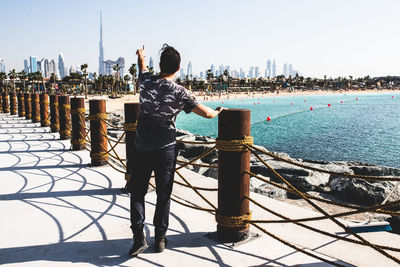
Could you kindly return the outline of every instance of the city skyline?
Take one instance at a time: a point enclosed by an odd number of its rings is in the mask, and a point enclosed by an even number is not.
[[[400,41],[400,37],[393,34],[400,25],[395,13],[400,7],[400,2],[385,0],[379,2],[354,0],[349,2],[341,0],[329,3],[311,0],[297,1],[266,1],[254,0],[249,6],[234,0],[228,6],[223,3],[206,0],[201,3],[188,3],[176,0],[166,7],[160,5],[157,1],[153,3],[135,2],[119,0],[117,5],[104,1],[57,1],[39,0],[34,3],[25,0],[17,1],[4,0],[2,4],[3,17],[8,26],[0,29],[0,34],[6,37],[0,43],[0,57],[4,60],[7,70],[22,70],[24,59],[32,55],[39,55],[44,58],[56,58],[61,51],[65,57],[65,66],[72,66],[87,63],[89,72],[99,72],[99,49],[94,49],[99,43],[99,13],[103,10],[102,17],[104,34],[101,44],[106,49],[107,57],[113,59],[123,56],[127,67],[136,61],[135,50],[145,44],[148,56],[153,56],[155,69],[158,68],[159,51],[163,43],[167,43],[177,48],[182,54],[182,66],[186,69],[188,62],[192,61],[193,73],[199,75],[213,64],[217,65],[221,63],[240,73],[240,68],[247,72],[253,66],[259,66],[263,77],[268,58],[276,60],[275,72],[278,76],[283,70],[283,63],[292,64],[306,77],[326,77],[351,76],[356,77],[398,75],[397,64],[400,58],[395,44]],[[52,33],[36,38],[37,29],[43,29]],[[165,22],[166,31],[158,29],[160,21]],[[152,19],[147,19],[148,10],[152,10]],[[48,16],[34,16],[39,12],[45,12]],[[226,26],[221,30],[217,26],[222,24]],[[36,40],[27,45],[26,40]],[[52,12],[52,10],[62,10],[62,12]],[[70,19],[72,13],[75,19]],[[206,20],[203,14],[208,14]]]

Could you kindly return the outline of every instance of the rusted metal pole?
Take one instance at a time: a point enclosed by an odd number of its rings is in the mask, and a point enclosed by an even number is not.
[[[128,183],[133,172],[133,168],[134,154],[136,150],[135,142],[136,138],[136,129],[137,121],[139,113],[139,103],[125,103],[124,106],[125,122],[124,127],[125,133],[126,153],[126,157],[127,163],[126,161],[127,171],[125,177]]]
[[[69,96],[60,96],[58,97],[59,103],[59,108],[58,106],[59,113],[59,117],[60,131],[59,129],[60,136],[60,140],[64,140],[72,138],[71,137],[71,125],[70,108],[71,110]]]
[[[10,99],[10,114],[13,115],[17,115],[17,102],[16,93],[11,92],[9,95]]]
[[[32,115],[31,112],[32,114],[31,99],[31,94],[29,93],[25,93],[24,97],[25,105],[25,118],[27,119],[31,119]]]
[[[249,224],[244,224],[235,225],[229,221],[238,217],[250,216],[249,207],[249,200],[244,196],[249,196],[249,174],[245,172],[250,170],[250,151],[230,151],[218,150],[218,207],[217,214],[222,216],[230,223],[223,223],[221,219],[219,222],[217,215],[217,238],[225,242],[236,242],[246,239],[249,235]],[[218,123],[218,140],[243,140],[243,138],[250,136],[250,110],[240,109],[223,110],[219,116]]]
[[[106,100],[90,100],[89,102],[90,116],[89,114],[90,125],[90,129],[91,151],[90,155],[91,157],[91,166],[99,166],[107,164],[108,157],[107,148],[108,150],[107,142],[107,138],[103,135],[107,135],[107,129],[106,122],[104,121],[107,117],[106,110]]]
[[[9,101],[8,94],[5,92],[3,92],[2,96],[3,112],[5,113],[9,113],[10,111],[9,105]]]
[[[31,95],[31,109],[32,107],[31,115],[31,119],[33,123],[37,123],[40,122],[40,111],[39,98],[39,94],[37,93],[35,93]]]
[[[40,97],[40,109],[41,127],[46,127],[50,125],[49,114],[49,99],[48,94],[41,94]]]
[[[59,114],[58,105],[59,107],[58,100],[58,95],[53,94],[51,95],[50,96],[50,124],[51,132],[58,132],[60,128],[59,121]]]
[[[24,94],[20,92],[19,94],[18,92],[18,113],[19,117],[24,117],[25,115],[25,107],[24,98]]]
[[[71,142],[72,146],[72,150],[81,150],[85,148],[86,141],[85,138],[85,113],[86,111],[84,105],[84,98],[80,97],[75,97],[77,98],[71,98],[71,115],[72,133]]]

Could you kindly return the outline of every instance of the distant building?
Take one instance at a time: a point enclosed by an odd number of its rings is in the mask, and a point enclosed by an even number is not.
[[[67,70],[65,66],[64,59],[62,53],[59,53],[58,62],[59,78],[61,79],[65,77],[66,75],[67,77]]]
[[[271,60],[269,58],[266,64],[266,67],[265,78],[269,78],[268,77],[272,78],[271,64]]]
[[[254,73],[255,69],[254,67],[250,67],[248,75],[248,79],[249,78],[251,79],[255,77]]]
[[[69,71],[69,74],[77,72],[76,71],[75,66],[74,68],[71,64]]]
[[[241,79],[244,79],[245,77],[245,72],[241,67],[239,73]]]
[[[6,72],[4,61],[4,60],[0,58],[0,72]]]
[[[254,74],[256,79],[260,78],[261,75],[260,70],[260,69],[257,65],[255,68],[255,74]]]
[[[35,56],[30,56],[29,60],[30,66],[30,73],[33,73],[37,72],[37,60]]]
[[[294,77],[295,76],[293,66],[292,64],[289,64],[289,68],[288,73],[291,77]]]
[[[284,63],[283,68],[283,74],[286,79],[288,76],[288,67],[287,63]]]
[[[26,58],[24,61],[24,70],[27,75],[30,71],[29,68],[28,61]]]
[[[154,71],[154,64],[153,59],[154,58],[150,57],[149,62],[149,68],[152,68]]]
[[[54,60],[51,60],[49,64],[49,76],[50,78],[51,74],[54,74],[52,73],[56,74],[56,64]]]
[[[216,72],[215,67],[212,63],[210,70],[211,68],[211,73],[215,76],[216,76]]]
[[[193,77],[192,68],[192,64],[190,60],[187,67],[187,74],[189,79],[191,79]]]
[[[99,67],[98,74],[101,75],[106,75],[106,69],[104,61],[104,54],[103,43],[102,26],[102,15],[100,11],[100,33],[99,50]]]
[[[48,59],[44,59],[43,67],[43,71],[42,71],[44,79],[45,78],[49,78],[50,76],[49,62]]]
[[[120,68],[119,73],[120,77],[122,78],[124,77],[125,59],[122,57],[120,57],[115,61],[110,60],[104,61],[106,73],[106,75],[111,75],[113,72],[113,66],[118,64]]]
[[[185,79],[185,74],[183,68],[181,68],[180,71],[180,79],[183,80]]]
[[[272,69],[272,76],[273,78],[276,77],[276,62],[277,61],[273,60]]]
[[[204,74],[201,70],[200,75],[200,79],[204,79]]]

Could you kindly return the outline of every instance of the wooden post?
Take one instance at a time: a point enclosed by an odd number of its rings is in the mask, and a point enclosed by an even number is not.
[[[85,148],[86,141],[85,138],[85,112],[86,112],[84,104],[84,98],[80,97],[74,97],[76,98],[71,98],[71,115],[72,133],[71,142],[72,146],[72,150],[81,150]]]
[[[125,133],[126,153],[126,157],[127,163],[126,161],[127,170],[125,178],[129,183],[133,168],[134,154],[136,150],[135,142],[136,138],[136,129],[137,121],[139,113],[139,103],[124,103],[125,122],[124,127]]]
[[[225,219],[234,219],[234,217],[242,217],[250,215],[249,208],[249,201],[244,197],[249,195],[249,185],[250,175],[245,171],[250,171],[250,151],[228,151],[221,149],[218,152],[218,187],[217,236],[221,241],[228,242],[236,242],[246,239],[249,235],[249,224],[235,226],[230,223],[222,223],[222,220],[218,220],[218,215],[220,215]],[[245,137],[250,135],[250,110],[240,109],[223,110],[219,116],[218,123],[218,140],[241,140]]]
[[[39,94],[37,93],[35,93],[31,95],[31,118],[33,123],[37,123],[40,122],[40,111],[39,98]]]
[[[25,117],[25,107],[24,98],[24,94],[20,92],[19,94],[18,92],[18,113],[19,117]]]
[[[9,95],[10,99],[10,114],[13,115],[17,115],[17,104],[16,93],[11,92]]]
[[[3,112],[2,98],[2,93],[0,90],[0,112]]]
[[[106,100],[90,100],[89,102],[90,116],[89,114],[90,126],[91,152],[90,154],[91,158],[91,166],[99,166],[107,164],[108,156],[107,151],[108,147],[107,144],[107,140],[105,136],[103,136],[107,134],[107,127],[105,121],[102,120],[106,118]]]
[[[9,105],[9,101],[8,94],[5,92],[3,92],[2,97],[3,111],[4,113],[8,113],[10,112]]]
[[[51,96],[50,94],[50,124],[51,132],[58,132],[60,128],[59,121],[59,112],[58,105],[59,107],[58,100],[58,95],[56,95],[52,94]]]
[[[25,105],[25,118],[27,119],[31,119],[32,115],[31,98],[31,94],[29,93],[25,93],[24,97]]]
[[[71,137],[71,127],[70,108],[71,110],[69,96],[60,96],[58,97],[59,103],[59,108],[58,106],[59,113],[59,117],[60,131],[59,129],[60,136],[60,140],[64,140],[72,138]]]
[[[47,94],[41,94],[40,97],[40,109],[41,127],[46,127],[50,125],[49,114],[49,98]]]

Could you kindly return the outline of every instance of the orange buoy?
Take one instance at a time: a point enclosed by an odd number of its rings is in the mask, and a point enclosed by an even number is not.
[[[303,101],[306,102],[306,100]]]
[[[310,110],[313,110],[313,107],[310,107]]]
[[[256,104],[261,104],[259,102]]]
[[[355,99],[358,100],[358,98]]]
[[[275,102],[275,100],[272,101]]]
[[[343,103],[343,101],[340,101],[340,103]]]
[[[267,120],[268,122],[272,120],[271,119],[268,115]]]
[[[224,102],[221,103],[224,104]]]
[[[328,104],[328,107],[332,106],[330,105],[332,104]]]
[[[391,97],[394,98],[394,96]]]
[[[293,102],[290,104],[293,105]]]

